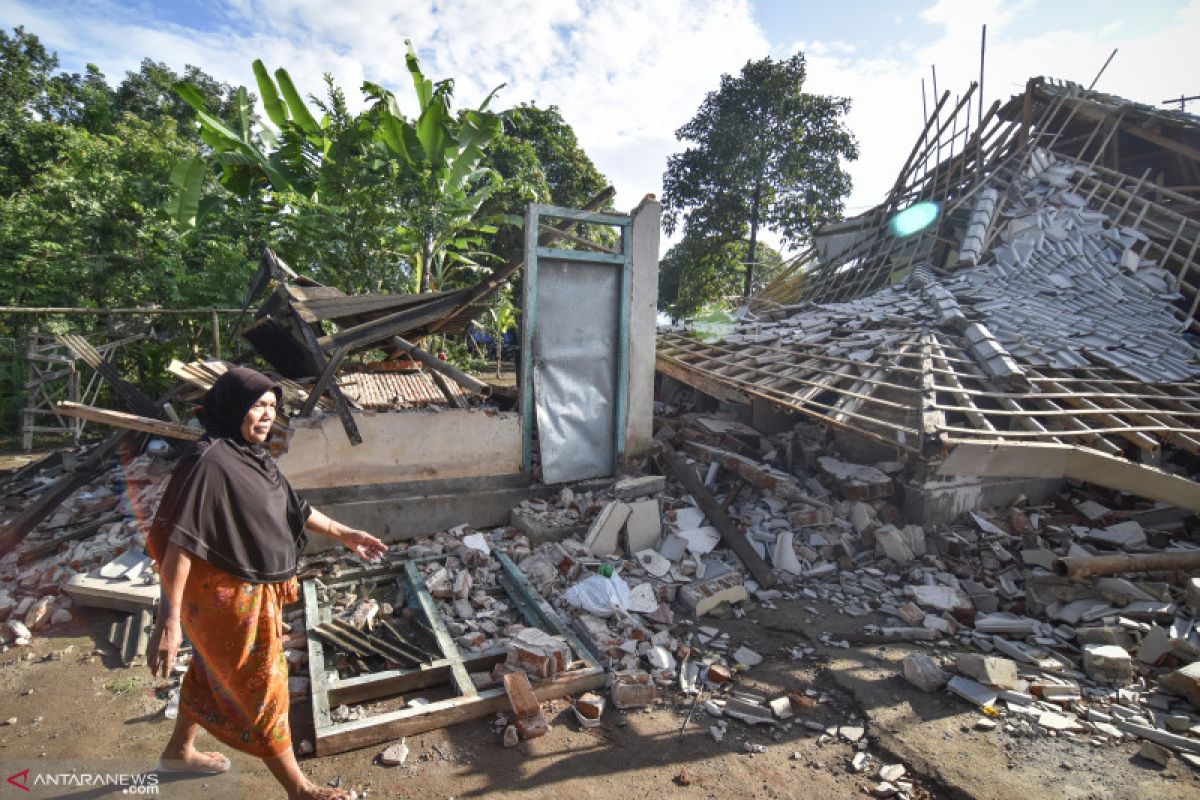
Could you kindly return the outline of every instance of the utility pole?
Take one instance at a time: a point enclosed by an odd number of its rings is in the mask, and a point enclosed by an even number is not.
[[[1164,105],[1178,103],[1181,111],[1186,111],[1186,102],[1200,100],[1200,95],[1186,97],[1181,95],[1179,98],[1169,99],[1160,102]]]

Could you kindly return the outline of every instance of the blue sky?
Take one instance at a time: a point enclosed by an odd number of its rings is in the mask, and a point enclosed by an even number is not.
[[[249,63],[261,56],[269,67],[286,66],[303,91],[320,91],[322,73],[331,72],[353,101],[364,78],[397,88],[403,101],[409,91],[403,64],[403,38],[415,40],[427,75],[456,78],[458,103],[472,106],[497,84],[506,83],[499,106],[525,101],[558,105],[601,170],[615,183],[619,207],[633,207],[645,193],[659,193],[666,156],[680,148],[672,133],[689,118],[723,72],[736,72],[748,59],[806,53],[809,90],[851,97],[854,106],[847,121],[860,143],[861,158],[849,166],[856,187],[847,204],[852,212],[880,201],[921,129],[921,81],[936,63],[939,88],[961,93],[978,75],[980,25],[988,24],[986,100],[1003,99],[1020,91],[1029,76],[1046,75],[1089,83],[1114,47],[1121,49],[1096,88],[1151,104],[1179,94],[1200,94],[1200,0],[1159,0],[1139,4],[1110,0],[923,0],[816,2],[809,0],[402,0],[214,0],[189,2],[134,0],[0,0],[0,25],[23,25],[59,53],[63,66],[74,71],[94,62],[115,82],[147,56],[178,69],[191,62],[224,81],[254,85]]]

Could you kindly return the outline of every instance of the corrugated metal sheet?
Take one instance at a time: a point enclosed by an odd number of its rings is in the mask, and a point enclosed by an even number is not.
[[[429,405],[449,406],[446,397],[434,382],[429,372],[351,372],[339,376],[339,385],[348,398],[363,408],[370,410],[387,410],[423,407]],[[462,388],[447,379],[447,384],[454,394],[466,398]]]

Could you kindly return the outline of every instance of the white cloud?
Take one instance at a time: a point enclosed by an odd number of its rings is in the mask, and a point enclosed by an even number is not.
[[[559,105],[584,147],[618,189],[617,207],[632,207],[647,192],[659,193],[666,157],[677,147],[672,132],[689,118],[723,72],[736,71],[747,59],[765,54],[768,46],[745,0],[660,0],[652,4],[628,0],[464,0],[451,4],[428,2],[399,4],[380,0],[341,0],[334,14],[323,0],[238,0],[226,7],[233,21],[213,31],[198,31],[159,22],[108,0],[81,5],[74,14],[61,14],[22,0],[0,0],[0,18],[25,25],[70,64],[97,63],[115,81],[147,56],[178,68],[193,63],[221,80],[253,86],[250,61],[261,57],[269,68],[286,67],[302,92],[321,92],[323,72],[331,72],[353,103],[364,78],[391,86],[411,111],[410,81],[404,63],[404,38],[413,39],[427,77],[454,77],[459,105],[476,105],[493,87],[506,82],[498,107],[524,101]]]
[[[331,72],[353,102],[363,78],[389,85],[412,110],[403,39],[413,39],[428,77],[455,78],[458,105],[476,105],[495,85],[506,83],[497,107],[528,100],[560,107],[588,153],[618,189],[617,207],[630,208],[647,192],[659,193],[667,156],[679,148],[673,132],[692,116],[706,92],[716,89],[721,73],[736,73],[747,60],[804,50],[808,57],[808,90],[853,98],[848,124],[860,141],[861,159],[850,166],[856,187],[849,201],[851,212],[878,202],[893,182],[921,127],[921,78],[930,84],[930,64],[937,65],[939,88],[960,92],[979,75],[979,25],[988,23],[986,101],[1019,93],[1028,77],[1042,74],[1089,83],[1114,45],[1122,49],[1097,88],[1150,103],[1196,90],[1185,82],[1200,71],[1200,49],[1193,44],[1200,27],[1200,0],[1193,0],[1163,29],[1133,36],[1086,21],[1070,30],[1047,30],[1019,39],[1012,31],[1039,12],[1030,2],[936,0],[916,15],[934,34],[898,16],[892,45],[876,53],[840,40],[770,43],[754,19],[749,0],[462,0],[454,1],[339,0],[333,8],[323,0],[228,0],[213,30],[201,31],[157,21],[150,9],[129,6],[150,0],[90,0],[65,11],[26,0],[0,0],[0,20],[6,26],[23,24],[74,67],[94,61],[115,81],[147,56],[179,69],[191,62],[224,81],[253,85],[250,61],[261,57],[269,67],[286,67],[303,92],[320,92],[323,72]]]

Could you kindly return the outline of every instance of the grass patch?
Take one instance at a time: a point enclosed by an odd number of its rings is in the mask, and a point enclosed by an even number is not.
[[[126,676],[117,679],[105,685],[106,689],[115,694],[124,694],[139,688],[142,684],[142,679],[134,676]]]

